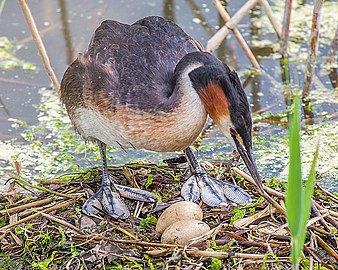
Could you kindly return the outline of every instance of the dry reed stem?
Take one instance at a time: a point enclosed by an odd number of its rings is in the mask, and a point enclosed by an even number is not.
[[[224,252],[208,251],[204,251],[197,249],[193,249],[189,250],[185,250],[185,252],[189,255],[194,256],[209,257],[221,259],[230,258],[240,258],[247,259],[262,260],[264,259],[266,255],[264,254],[256,254],[236,253]],[[280,261],[290,261],[289,257],[278,257],[279,262]]]
[[[266,187],[263,184],[263,187],[266,192],[262,193],[261,191],[260,194],[261,195],[277,209],[281,214],[285,216],[286,213],[284,208],[272,198],[268,192],[271,190],[272,193],[277,193],[271,189]],[[239,169],[240,168],[233,167],[232,170],[234,171],[245,178],[247,180],[253,184],[256,185],[252,177],[247,174]]]
[[[59,223],[64,226],[69,228],[79,233],[81,233],[81,230],[73,225],[61,219],[56,217],[43,212],[42,211],[40,212],[32,210],[30,210],[38,213],[39,213],[43,216],[47,218],[52,221]]]
[[[267,0],[259,0],[259,2],[271,23],[273,27],[278,38],[280,39],[281,35],[281,27],[279,23],[275,19],[275,17],[271,8]]]
[[[73,200],[69,200],[64,202],[63,202],[53,206],[38,213],[33,214],[14,223],[11,223],[5,226],[0,228],[0,233],[4,233],[8,230],[18,225],[29,221],[42,215],[41,213],[47,213],[65,207],[75,202]]]
[[[243,18],[257,3],[260,0],[249,0],[243,5],[225,25],[216,32],[214,36],[209,39],[206,46],[206,51],[212,52],[212,51],[216,50],[224,39]]]
[[[311,35],[309,45],[309,49],[310,51],[307,63],[307,66],[304,79],[304,83],[303,87],[302,96],[303,99],[307,99],[309,96],[312,83],[315,66],[316,59],[318,48],[318,41],[320,25],[320,19],[321,11],[324,0],[316,0],[314,5],[311,31]]]
[[[243,37],[239,30],[235,27],[232,30],[234,34],[234,35],[243,49],[245,53],[255,69],[260,69],[260,66],[258,62],[252,52],[250,48]],[[213,0],[213,3],[215,7],[225,22],[228,22],[231,18],[228,13],[222,5],[219,0]]]
[[[334,218],[329,215],[330,216],[326,216],[325,219],[329,222],[336,228],[338,228],[338,221]],[[318,210],[321,211],[326,210],[321,206],[315,201],[313,201],[313,203]]]
[[[15,207],[2,210],[0,210],[0,215],[15,213],[25,210],[29,208],[35,207],[47,204],[53,201],[55,199],[53,198],[46,198],[48,199],[44,199],[37,201],[35,201],[31,203],[29,203]]]
[[[338,255],[336,251],[334,250],[328,245],[327,244],[323,239],[316,235],[316,240],[319,245],[330,254],[330,256],[334,257],[338,262]]]
[[[51,190],[41,186],[33,185],[21,179],[17,178],[14,178],[15,182],[23,186],[27,186],[31,188],[33,188],[39,190],[43,192],[46,192],[57,196],[64,197],[70,199],[75,199],[79,196],[74,196],[66,194],[68,193],[63,193]]]
[[[286,0],[285,3],[284,13],[283,20],[283,24],[280,41],[280,52],[283,57],[287,56],[288,46],[289,33],[291,17],[292,9],[292,0]]]
[[[42,40],[37,28],[36,25],[34,18],[28,5],[26,1],[27,0],[18,0],[25,17],[26,21],[28,25],[32,35],[40,56],[42,60],[43,65],[46,71],[48,76],[52,83],[54,89],[60,96],[60,85],[58,80],[51,66],[49,58]]]

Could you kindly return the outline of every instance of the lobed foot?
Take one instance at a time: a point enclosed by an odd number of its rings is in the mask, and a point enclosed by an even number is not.
[[[92,214],[96,215],[103,210],[107,212],[111,217],[118,219],[124,219],[129,218],[130,214],[129,210],[125,204],[122,200],[120,194],[117,192],[112,190],[110,186],[101,186],[98,192],[89,198],[84,204],[82,208],[83,213],[88,214],[86,215]]]
[[[83,213],[88,214],[97,214],[100,212],[104,211],[108,214],[114,218],[119,219],[125,219],[130,216],[130,212],[128,208],[121,198],[122,197],[135,200],[152,203],[157,201],[158,197],[154,194],[140,189],[134,188],[129,187],[117,184],[115,180],[109,177],[109,181],[113,184],[112,186],[108,185],[102,185],[97,193],[91,196],[84,204],[82,208]]]
[[[227,206],[229,201],[233,202],[237,204],[246,204],[251,202],[251,198],[249,194],[239,187],[214,178],[207,175],[205,171],[200,172],[200,173],[190,176],[187,181],[183,185],[181,191],[181,196],[186,200],[195,202],[200,198],[205,203],[210,206]]]

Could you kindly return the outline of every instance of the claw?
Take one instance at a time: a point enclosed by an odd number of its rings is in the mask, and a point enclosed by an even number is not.
[[[116,189],[121,195],[123,197],[130,199],[137,200],[145,202],[149,202],[151,203],[155,202],[159,199],[158,196],[150,192],[143,190],[135,188],[125,186],[117,184],[113,184]]]
[[[191,175],[184,183],[181,189],[181,195],[186,201],[190,201],[194,202],[198,200],[200,196],[200,190],[197,184],[197,182],[195,176]]]

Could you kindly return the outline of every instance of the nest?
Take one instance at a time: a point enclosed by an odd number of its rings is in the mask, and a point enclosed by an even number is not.
[[[29,184],[18,177],[9,181],[7,191],[0,194],[0,269],[153,269],[291,269],[290,252],[291,240],[284,213],[284,185],[271,181],[265,188],[269,198],[262,197],[256,192],[256,188],[251,178],[238,168],[216,163],[203,165],[211,176],[235,183],[250,193],[253,199],[251,205],[212,208],[200,202],[204,215],[203,220],[213,229],[203,236],[193,240],[189,246],[162,244],[159,235],[155,230],[156,222],[165,205],[179,199],[186,163],[169,163],[166,167],[150,164],[132,164],[109,167],[110,174],[121,183],[134,186],[158,193],[162,201],[158,206],[133,201],[125,200],[133,216],[125,220],[115,220],[104,214],[96,217],[83,215],[81,209],[83,203],[93,191],[97,191],[100,181],[100,168],[95,168],[73,175],[65,175],[57,179],[41,181],[38,185]],[[305,269],[318,269],[323,266],[329,269],[338,269],[337,240],[338,216],[338,198],[317,186],[314,196],[312,214],[307,227],[307,235],[301,266]]]

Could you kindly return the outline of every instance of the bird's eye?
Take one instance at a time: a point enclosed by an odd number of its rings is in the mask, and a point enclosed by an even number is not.
[[[232,128],[230,128],[230,133],[232,136],[236,136],[237,134],[236,130]]]

